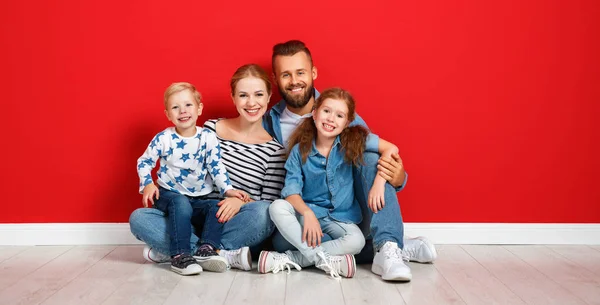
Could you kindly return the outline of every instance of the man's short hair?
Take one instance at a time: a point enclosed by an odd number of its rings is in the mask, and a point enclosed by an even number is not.
[[[313,63],[312,58],[310,51],[302,41],[296,40],[291,40],[286,42],[277,44],[273,47],[272,60],[272,66],[274,69],[275,57],[278,56],[292,56],[300,52],[304,52],[310,60],[312,67]]]

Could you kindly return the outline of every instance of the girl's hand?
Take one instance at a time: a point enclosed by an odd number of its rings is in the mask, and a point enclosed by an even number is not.
[[[321,246],[321,239],[323,235],[319,222],[312,210],[309,210],[303,215],[304,219],[303,231],[302,236],[302,242],[306,242],[308,246],[312,247]]]
[[[249,202],[250,198],[250,197],[246,192],[239,190],[229,190],[225,192],[225,196],[227,197],[238,198],[244,202]]]
[[[376,178],[376,180],[373,185],[369,192],[368,199],[368,206],[375,214],[385,206],[384,194],[385,188],[385,180]],[[384,183],[377,183],[381,181]]]
[[[401,186],[404,182],[405,176],[405,171],[402,160],[398,154],[399,153],[394,153],[389,157],[381,157],[378,162],[378,174],[391,184],[392,186],[397,187]]]
[[[244,203],[242,200],[236,197],[232,197],[226,198],[216,205],[220,207],[216,214],[219,222],[223,223],[228,221],[239,212],[241,207]]]
[[[155,197],[158,201],[159,197],[159,191],[155,184],[153,183],[149,183],[151,184],[146,185],[143,190],[143,206],[147,208],[148,207],[150,202],[152,204],[149,206],[153,206],[154,204],[153,198]]]

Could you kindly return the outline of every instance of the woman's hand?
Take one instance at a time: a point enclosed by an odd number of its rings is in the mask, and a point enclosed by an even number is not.
[[[220,224],[228,221],[240,211],[241,207],[245,202],[236,197],[229,197],[221,201],[216,205],[220,207],[216,215]]]
[[[154,205],[154,199],[153,201],[154,196],[158,201],[159,197],[159,191],[155,184],[153,183],[149,183],[151,184],[146,185],[143,190],[143,206],[147,208],[148,206],[149,208],[149,203],[151,203],[150,207]]]
[[[397,187],[401,186],[404,182],[406,173],[401,159],[398,153],[394,153],[389,157],[381,157],[378,162],[378,175],[382,177],[392,185],[392,186]]]
[[[312,210],[308,210],[303,214],[304,220],[303,230],[302,237],[302,242],[306,241],[307,245],[314,248],[321,245],[321,239],[323,235],[319,222]]]
[[[375,214],[385,206],[384,194],[385,190],[385,181],[380,177],[376,177],[373,186],[369,192],[368,199],[368,206]]]
[[[237,190],[231,189],[233,190],[230,190],[226,191],[224,195],[227,197],[233,197],[238,198],[244,202],[249,202],[250,200],[250,196],[245,191]]]

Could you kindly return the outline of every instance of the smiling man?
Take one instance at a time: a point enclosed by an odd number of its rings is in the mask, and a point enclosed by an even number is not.
[[[373,262],[372,271],[386,280],[409,281],[413,278],[410,269],[403,261],[407,260],[424,263],[433,262],[437,256],[435,246],[425,238],[404,239],[403,224],[396,193],[405,187],[407,175],[398,155],[380,160],[379,155],[375,153],[364,153],[364,165],[354,168],[354,178],[355,199],[361,207],[363,219],[360,227],[367,240],[367,245],[357,257],[358,262]],[[263,126],[273,137],[286,146],[290,135],[303,118],[310,117],[315,99],[319,94],[314,87],[314,81],[318,76],[318,70],[313,64],[312,55],[304,43],[296,40],[274,45],[272,57],[273,78],[283,99],[264,115]],[[377,173],[381,175],[388,181],[385,191],[385,206],[374,214],[368,207],[368,194]],[[276,236],[273,241],[277,251],[282,252],[292,248],[281,236]],[[350,125],[361,125],[367,127],[363,119],[357,114],[355,119]],[[377,164],[382,165],[382,171],[377,170]]]

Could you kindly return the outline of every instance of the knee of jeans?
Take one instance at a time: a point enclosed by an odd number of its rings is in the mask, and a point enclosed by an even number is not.
[[[357,254],[361,252],[365,245],[365,239],[363,235],[361,234],[352,234],[347,236],[348,246],[348,252],[352,254]]]
[[[285,200],[281,199],[280,199],[273,201],[269,207],[269,213],[272,219],[278,215],[289,213],[288,210],[289,212],[290,203]]]
[[[149,215],[154,213],[158,213],[164,216],[164,213],[156,209],[150,208],[138,208],[132,212],[129,218],[130,230],[133,235],[139,240],[140,232],[144,226],[144,222],[148,219]]]
[[[257,201],[252,204],[252,214],[254,217],[254,221],[252,222],[256,223],[259,227],[269,226],[272,226],[269,211],[270,206],[269,202],[263,201]]]

